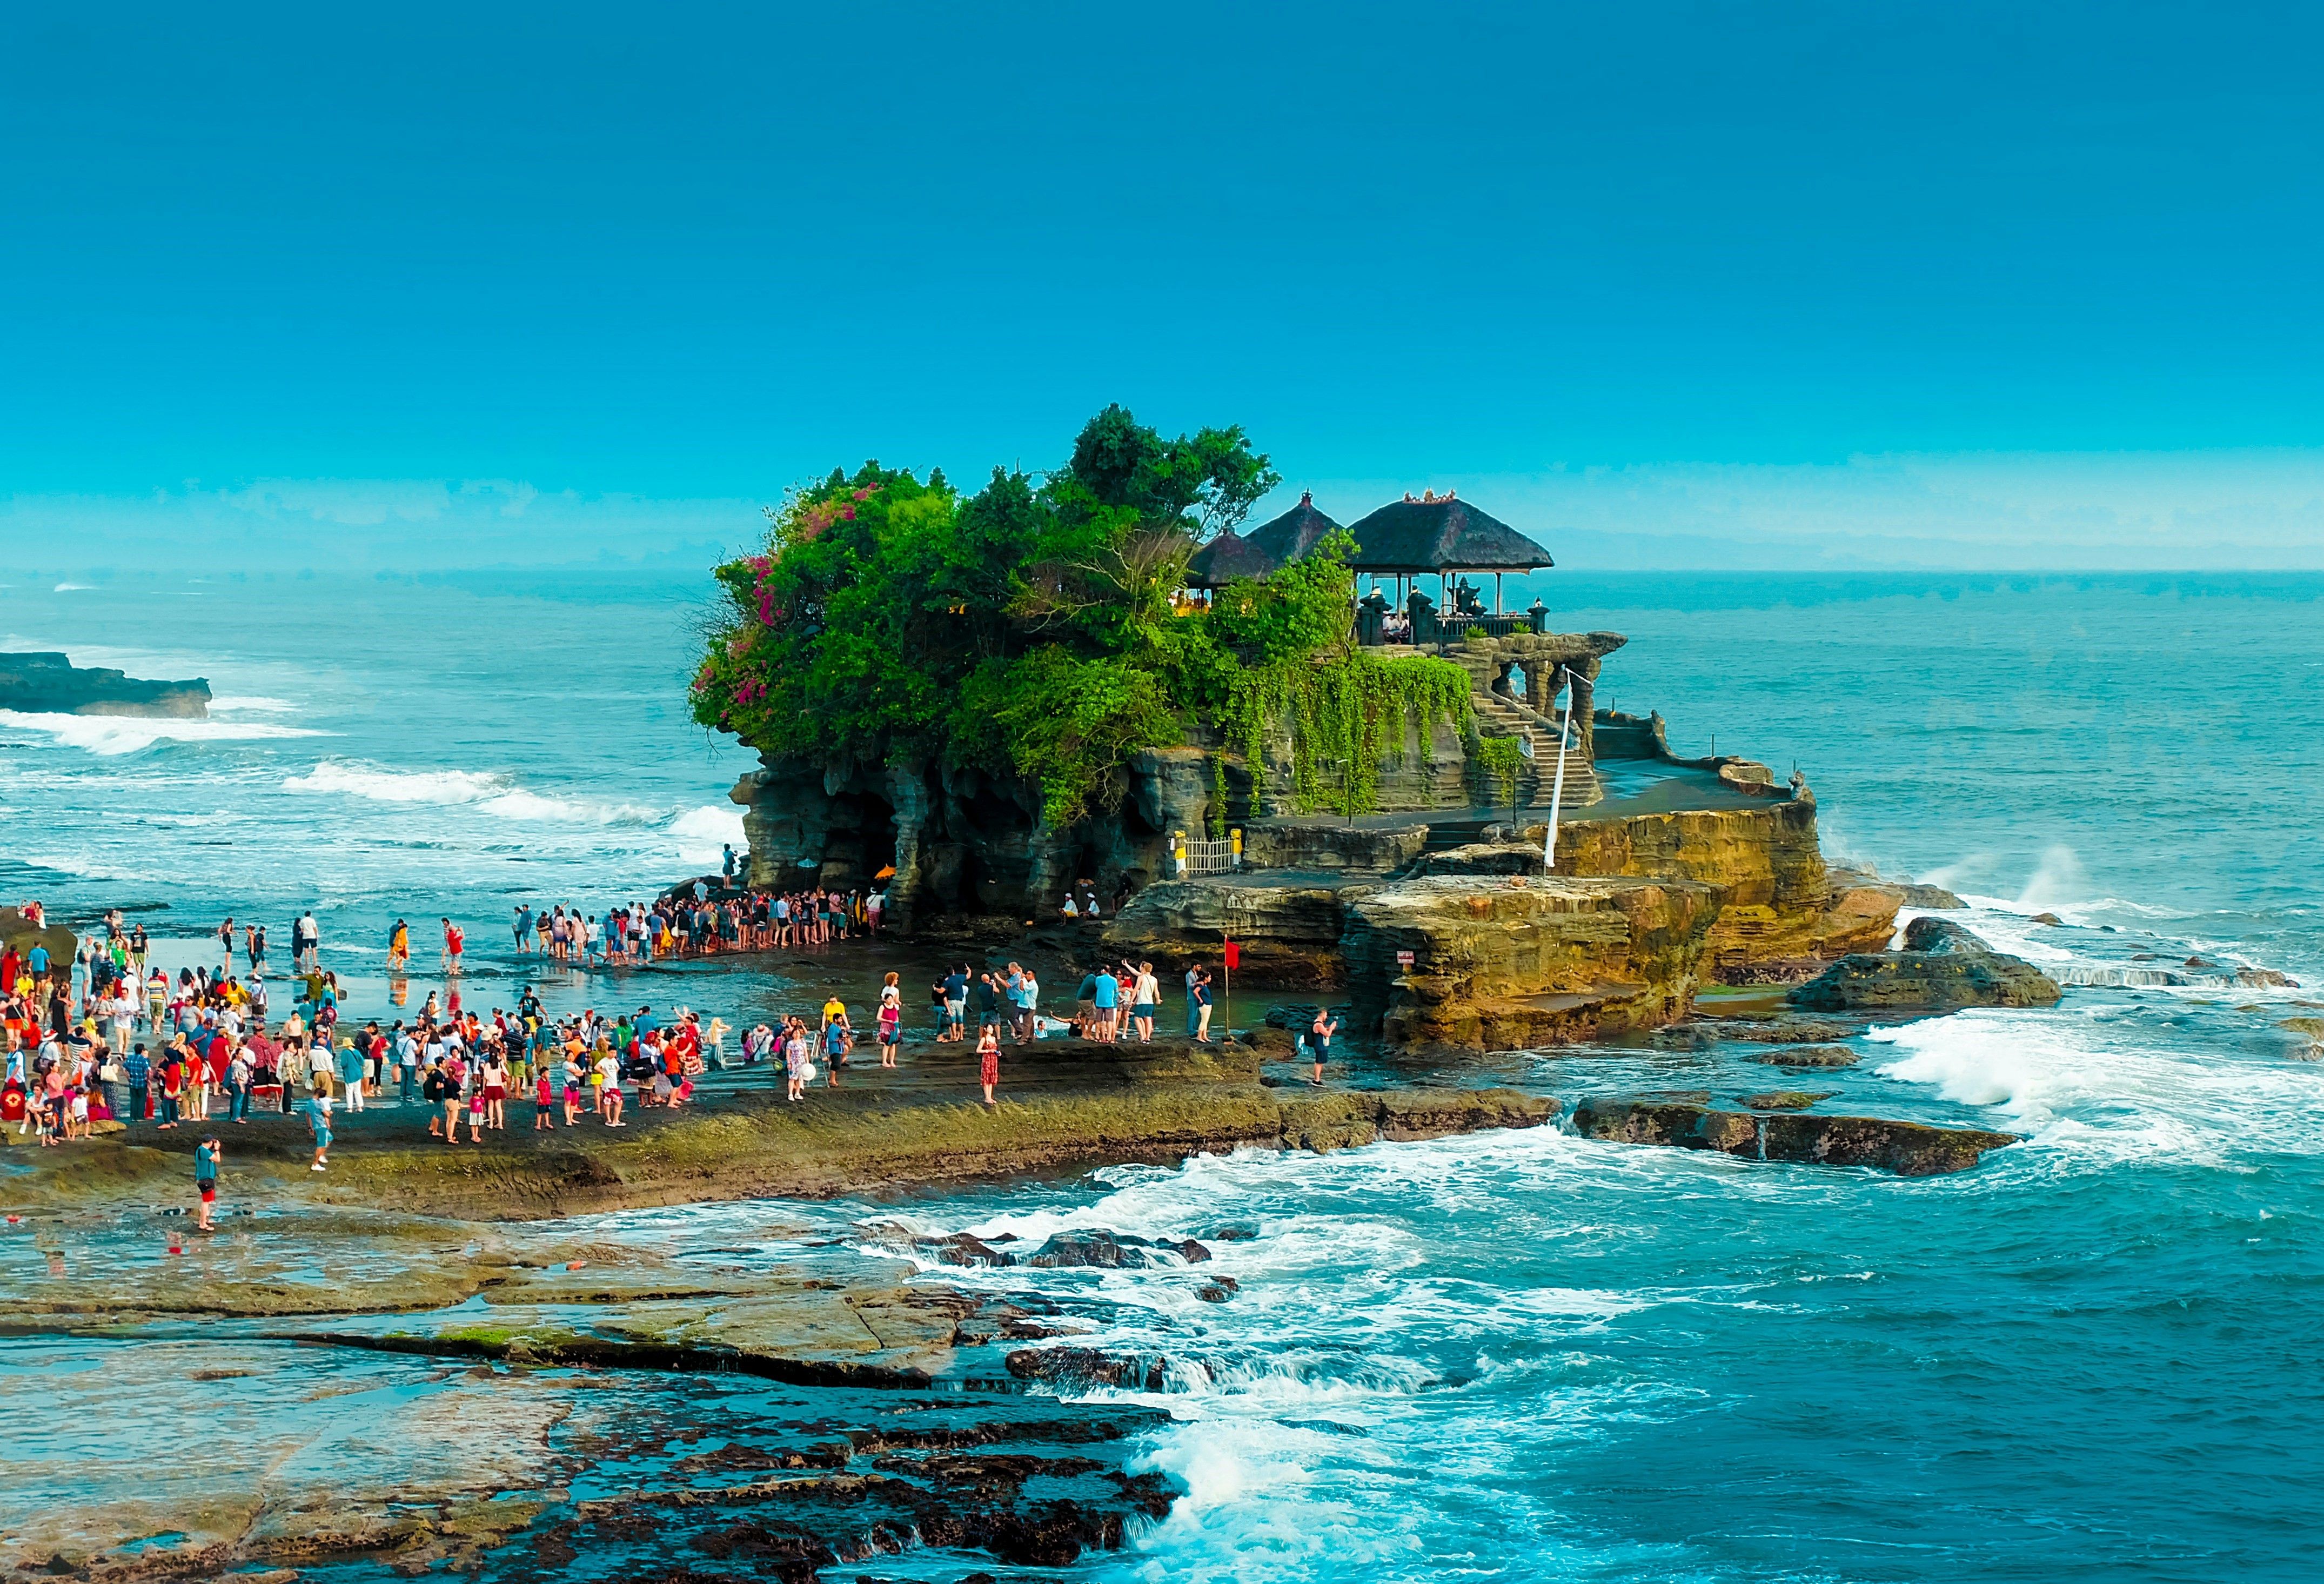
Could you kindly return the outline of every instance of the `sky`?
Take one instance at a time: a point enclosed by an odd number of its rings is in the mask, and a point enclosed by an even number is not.
[[[1581,567],[2324,567],[2324,92],[2314,77],[2324,18],[2295,5],[1656,4],[1618,5],[727,6],[20,6],[0,10],[0,518],[20,563],[151,566],[203,556],[314,567],[701,560],[753,539],[787,485],[872,457],[976,482],[993,464],[1054,465],[1088,414],[1116,400],[1167,431],[1240,421],[1286,478],[1269,512],[1307,488],[1344,521],[1408,488],[1457,486]]]

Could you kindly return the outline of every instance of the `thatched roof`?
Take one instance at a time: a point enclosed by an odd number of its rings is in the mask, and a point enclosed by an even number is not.
[[[1339,529],[1342,525],[1312,505],[1312,492],[1304,492],[1299,503],[1287,512],[1250,531],[1245,537],[1278,566],[1304,557],[1325,535]]]
[[[1360,572],[1433,572],[1456,570],[1498,571],[1528,570],[1554,565],[1550,555],[1540,545],[1484,511],[1449,495],[1439,498],[1403,500],[1382,507],[1350,526],[1360,547],[1350,565]]]
[[[1194,588],[1221,588],[1238,578],[1259,579],[1268,575],[1279,564],[1249,539],[1225,530],[1194,552],[1189,562],[1185,581]]]

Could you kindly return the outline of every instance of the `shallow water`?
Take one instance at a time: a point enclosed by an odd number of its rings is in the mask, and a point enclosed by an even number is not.
[[[2080,985],[2052,1012],[1976,1012],[1873,1033],[1842,1083],[1851,1107],[2000,1125],[2028,1136],[1969,1174],[1923,1181],[1601,1144],[1545,1130],[1296,1158],[1256,1154],[876,1204],[784,1207],[819,1234],[891,1255],[908,1228],[1038,1237],[1066,1224],[1177,1237],[1249,1227],[1200,1270],[959,1273],[932,1279],[1047,1292],[1105,1344],[1171,1360],[1164,1403],[1183,1417],[1145,1450],[1192,1494],[1130,1550],[1084,1566],[1089,1579],[2292,1579],[2323,1570],[2324,1076],[2279,1021],[2324,1010],[2324,579],[1732,579],[1552,581],[1560,625],[1628,631],[1599,698],[1664,709],[1681,750],[1748,750],[1815,783],[1829,848],[1972,894],[1971,926]],[[685,646],[643,591],[546,585],[522,593],[386,588],[281,632],[341,635],[351,662],[275,652],[266,627],[190,668],[290,707],[250,720],[339,737],[231,735],[107,752],[38,727],[0,727],[11,887],[96,903],[152,875],[190,910],[244,894],[274,909],[323,903],[349,931],[456,899],[492,917],[535,875],[569,901],[664,877],[743,757],[676,720]],[[201,631],[121,588],[77,607],[9,607],[10,646],[61,646],[77,632],[138,653],[214,655]],[[1731,1057],[1635,1048],[1518,1059],[1562,1095],[1630,1086],[1732,1088]],[[716,1244],[770,1208],[636,1212],[622,1235]],[[383,776],[493,776],[437,803],[368,796],[320,767],[359,763]],[[652,810],[650,820],[574,820],[495,800],[516,792],[576,808]],[[382,654],[435,685],[424,699],[364,678]],[[2237,988],[2237,965],[2289,971],[2308,989]],[[482,628],[526,637],[508,661],[462,635]],[[2119,982],[2168,969],[2213,981],[2171,988]],[[1211,1271],[1241,1283],[1225,1304],[1195,1296]],[[365,625],[377,608],[401,624],[392,643]],[[646,626],[657,643],[595,643]]]

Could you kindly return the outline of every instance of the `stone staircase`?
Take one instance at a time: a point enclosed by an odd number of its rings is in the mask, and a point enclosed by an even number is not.
[[[1530,746],[1530,756],[1521,764],[1517,789],[1518,808],[1529,810],[1546,809],[1551,800],[1556,771],[1561,719],[1536,713],[1517,700],[1489,691],[1481,685],[1472,691],[1471,699],[1480,733],[1486,736],[1518,738]],[[1602,801],[1605,792],[1592,765],[1575,746],[1569,749],[1563,796],[1563,806],[1571,811]]]
[[[1480,690],[1474,690],[1471,698],[1480,733],[1484,736],[1513,739],[1521,743],[1522,758],[1517,779],[1516,807],[1531,808],[1547,800],[1550,774],[1554,774],[1556,741],[1554,735],[1544,729],[1540,718],[1517,702]],[[1499,788],[1492,788],[1486,794],[1499,802]]]

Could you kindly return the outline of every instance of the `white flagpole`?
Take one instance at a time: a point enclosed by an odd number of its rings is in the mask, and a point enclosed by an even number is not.
[[[1560,749],[1554,783],[1553,800],[1545,837],[1545,872],[1554,872],[1557,835],[1566,762],[1567,746],[1571,733],[1572,697],[1569,687],[1567,690],[1568,703],[1562,724]]]

